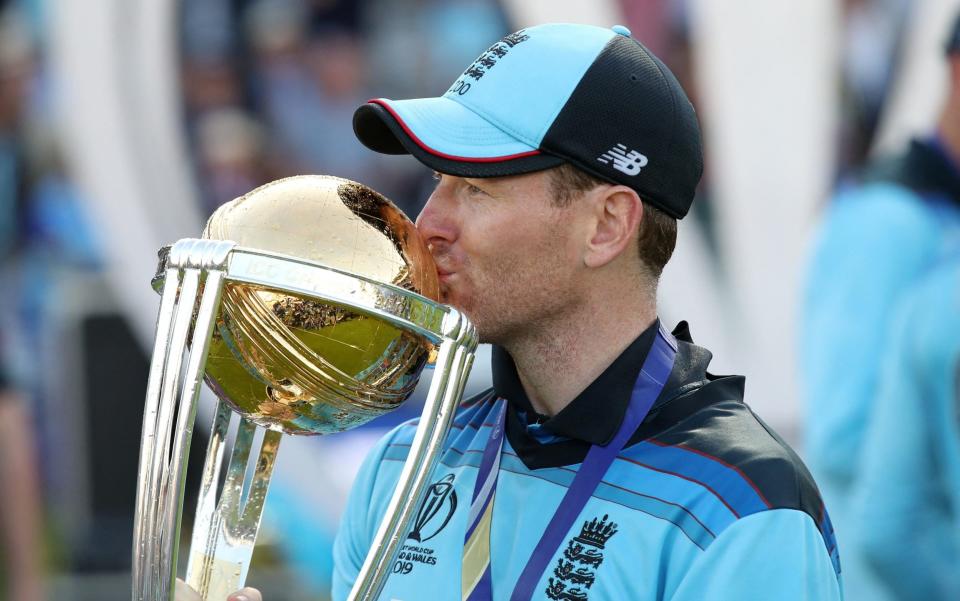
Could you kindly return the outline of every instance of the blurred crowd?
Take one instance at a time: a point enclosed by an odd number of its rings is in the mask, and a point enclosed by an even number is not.
[[[55,98],[57,86],[46,63],[47,13],[57,4],[46,0],[0,0],[0,291],[0,559],[0,600],[40,601],[52,590],[53,575],[120,573],[118,588],[101,599],[126,595],[139,419],[148,360],[120,314],[86,309],[98,302],[76,298],[79,289],[101,301],[109,295],[101,279],[105,261],[81,191],[72,179],[56,127]],[[326,173],[359,180],[384,193],[414,217],[434,182],[415,161],[395,161],[364,149],[351,132],[354,108],[374,95],[395,98],[441,94],[459,70],[492,41],[512,29],[507,8],[495,0],[188,0],[178,5],[184,121],[204,216],[223,203],[275,178],[304,173]],[[860,172],[868,157],[893,74],[910,3],[905,0],[846,0],[843,4],[842,114],[836,136],[836,178],[839,185]],[[675,70],[696,103],[686,3],[680,0],[620,1],[628,26]],[[694,203],[700,219],[710,227],[710,202]],[[102,438],[122,425],[127,433],[104,444]],[[315,596],[324,583],[315,581],[301,587]],[[709,201],[709,178],[705,178],[702,194]]]
[[[424,2],[389,0],[346,2],[288,0],[236,1],[182,3],[182,37],[185,114],[195,153],[197,174],[206,205],[204,213],[268,180],[300,173],[328,173],[363,181],[396,201],[407,212],[415,216],[428,179],[416,165],[385,161],[362,147],[352,134],[352,114],[355,107],[375,94],[401,97],[424,90],[443,91],[450,74],[490,39],[500,36],[507,26],[501,8],[490,1]]]

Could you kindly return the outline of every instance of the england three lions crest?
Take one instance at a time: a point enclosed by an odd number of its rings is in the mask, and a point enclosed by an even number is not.
[[[588,601],[589,590],[596,581],[596,571],[604,560],[603,551],[608,541],[618,530],[617,523],[607,521],[609,516],[605,514],[602,518],[585,521],[579,535],[569,540],[566,548],[558,561],[545,592],[549,599],[559,601]]]

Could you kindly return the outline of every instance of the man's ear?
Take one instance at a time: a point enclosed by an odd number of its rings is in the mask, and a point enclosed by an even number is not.
[[[599,187],[595,192],[598,196],[593,199],[594,213],[593,227],[585,249],[584,262],[587,267],[600,267],[609,263],[626,252],[634,252],[635,239],[643,214],[643,206],[641,200],[635,191],[625,186],[618,186]]]

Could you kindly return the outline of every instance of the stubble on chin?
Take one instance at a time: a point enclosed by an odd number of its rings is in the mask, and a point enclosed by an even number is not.
[[[445,304],[449,305],[458,310],[470,320],[471,324],[475,327],[478,337],[480,343],[491,343],[496,344],[497,340],[490,338],[489,325],[488,321],[475,304],[461,295],[457,295],[447,286],[441,286],[441,301]]]

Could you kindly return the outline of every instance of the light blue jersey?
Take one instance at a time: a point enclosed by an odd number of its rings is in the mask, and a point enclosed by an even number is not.
[[[888,343],[890,320],[898,300],[946,255],[960,247],[960,207],[953,209],[947,205],[933,206],[908,189],[892,184],[879,183],[841,193],[827,212],[809,272],[804,303],[801,356],[807,400],[806,440],[805,453],[819,482],[825,477],[833,481],[851,481],[857,468],[864,428],[876,387],[881,355]]]
[[[806,285],[801,328],[801,372],[805,403],[805,455],[831,513],[844,554],[845,581],[850,601],[883,601],[894,598],[865,562],[861,549],[850,543],[870,534],[856,531],[857,511],[851,501],[866,448],[864,440],[879,390],[883,358],[892,344],[891,326],[898,304],[933,270],[960,251],[960,210],[957,174],[934,142],[914,142],[907,153],[877,165],[867,183],[842,190],[827,210],[817,241]]]
[[[864,439],[863,459],[853,502],[854,533],[873,573],[893,591],[898,600],[943,601],[960,599],[960,393],[960,255],[950,264],[939,268],[907,293],[898,310],[881,363],[881,373],[869,427]]]
[[[541,576],[534,599],[560,600],[697,600],[721,599],[840,600],[839,562],[830,524],[811,477],[794,454],[742,403],[742,377],[715,378],[705,373],[709,352],[681,341],[676,367],[653,411],[606,474]],[[633,378],[646,351],[645,333],[579,398],[545,425],[529,424],[511,365],[494,364],[495,390],[462,406],[431,486],[380,599],[388,600],[461,599],[461,558],[471,496],[496,409],[509,398],[507,430],[494,503],[491,540],[491,563],[493,599],[508,599],[533,550],[576,473],[588,442],[543,431],[560,428],[566,411],[584,411],[584,402],[616,414],[621,403],[619,382]],[[378,444],[359,472],[335,546],[334,600],[346,598],[376,532],[408,452],[415,428],[410,422],[396,429]],[[610,416],[586,417],[580,430],[587,438]],[[604,392],[608,397],[603,405],[595,404]]]

